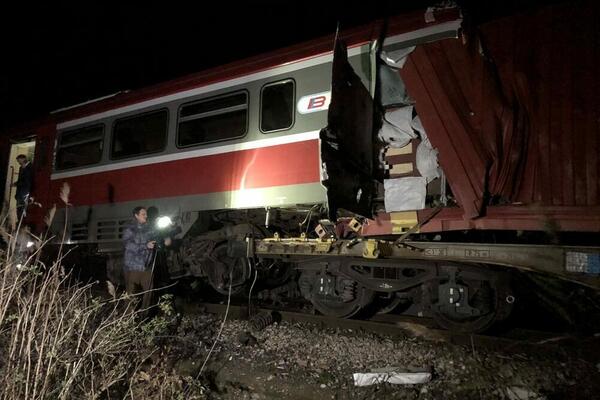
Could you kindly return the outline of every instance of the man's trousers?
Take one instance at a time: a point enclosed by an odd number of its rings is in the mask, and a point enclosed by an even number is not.
[[[152,292],[149,291],[152,289],[152,271],[125,271],[126,289],[127,293],[131,295],[143,293],[142,298],[142,309],[146,309],[151,306],[152,296]]]

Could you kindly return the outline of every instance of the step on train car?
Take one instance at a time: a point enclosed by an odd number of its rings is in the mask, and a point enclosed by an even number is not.
[[[570,15],[579,22],[576,31],[561,21],[562,6],[549,7],[526,19],[516,16],[493,21],[477,27],[467,26],[458,8],[435,8],[398,16],[140,90],[122,92],[51,112],[46,118],[13,128],[2,137],[6,212],[15,207],[13,183],[19,170],[14,157],[24,153],[33,161],[35,182],[25,220],[33,233],[45,230],[44,217],[55,204],[58,208],[49,228],[68,246],[75,246],[78,253],[101,255],[106,261],[110,279],[118,283],[123,253],[121,234],[134,206],[147,206],[154,216],[167,216],[178,229],[164,259],[171,277],[203,277],[218,293],[241,292],[258,276],[261,287],[273,289],[294,281],[301,294],[321,313],[347,318],[374,307],[380,312],[404,310],[433,318],[448,329],[479,332],[508,317],[518,296],[511,287],[511,270],[529,271],[570,281],[594,290],[600,288],[600,248],[595,247],[600,232],[598,91],[593,88],[598,53],[579,44],[592,28],[597,5],[585,3]],[[68,206],[59,194],[69,187]]]

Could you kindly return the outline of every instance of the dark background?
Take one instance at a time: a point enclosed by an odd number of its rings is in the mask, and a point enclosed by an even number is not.
[[[342,29],[356,26],[377,18],[425,8],[436,1],[302,1],[249,1],[242,3],[223,1],[164,2],[159,4],[134,4],[82,1],[78,3],[48,2],[37,4],[27,2],[0,10],[0,48],[2,55],[0,66],[0,129],[6,128],[56,109],[127,89],[131,90],[178,77],[204,69],[333,33],[339,23]],[[500,2],[458,1],[467,17],[479,22],[517,12],[527,12],[549,2],[525,0]]]

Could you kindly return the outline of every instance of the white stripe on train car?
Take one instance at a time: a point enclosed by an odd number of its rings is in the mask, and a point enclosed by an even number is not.
[[[318,139],[319,137],[319,130],[277,137],[232,144],[218,146],[194,150],[180,151],[174,153],[166,154],[103,165],[69,171],[52,173],[51,180],[61,179],[84,175],[152,164],[185,159],[226,153],[274,146],[299,142]]]
[[[291,62],[259,72],[220,82],[160,97],[91,115],[63,122],[57,124],[57,130],[73,127],[105,118],[130,112],[205,93],[247,83],[253,81],[268,78],[333,61],[333,52],[329,52],[322,55]],[[459,19],[386,38],[385,44],[394,44],[411,41],[410,45],[414,45],[414,41],[420,38],[429,36],[444,32],[457,31],[463,20]],[[348,49],[348,56],[354,56],[370,51],[370,46],[366,44],[354,46]]]

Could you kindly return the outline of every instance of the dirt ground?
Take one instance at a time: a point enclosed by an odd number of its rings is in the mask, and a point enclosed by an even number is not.
[[[202,370],[202,366],[221,326],[222,317],[209,314],[194,314],[180,317],[172,325],[170,334],[162,338],[161,351],[154,354],[145,367],[140,370],[138,379],[149,383],[143,389],[146,398],[267,399],[531,399],[591,399],[600,397],[600,359],[594,360],[599,341],[593,338],[582,344],[556,342],[551,346],[539,346],[523,352],[488,351],[470,346],[461,346],[402,335],[393,337],[349,330],[326,329],[304,324],[276,323],[254,332],[248,322],[233,320],[225,322],[220,338]],[[429,383],[410,385],[381,384],[364,387],[354,386],[353,374],[386,367],[427,369],[433,373]]]

